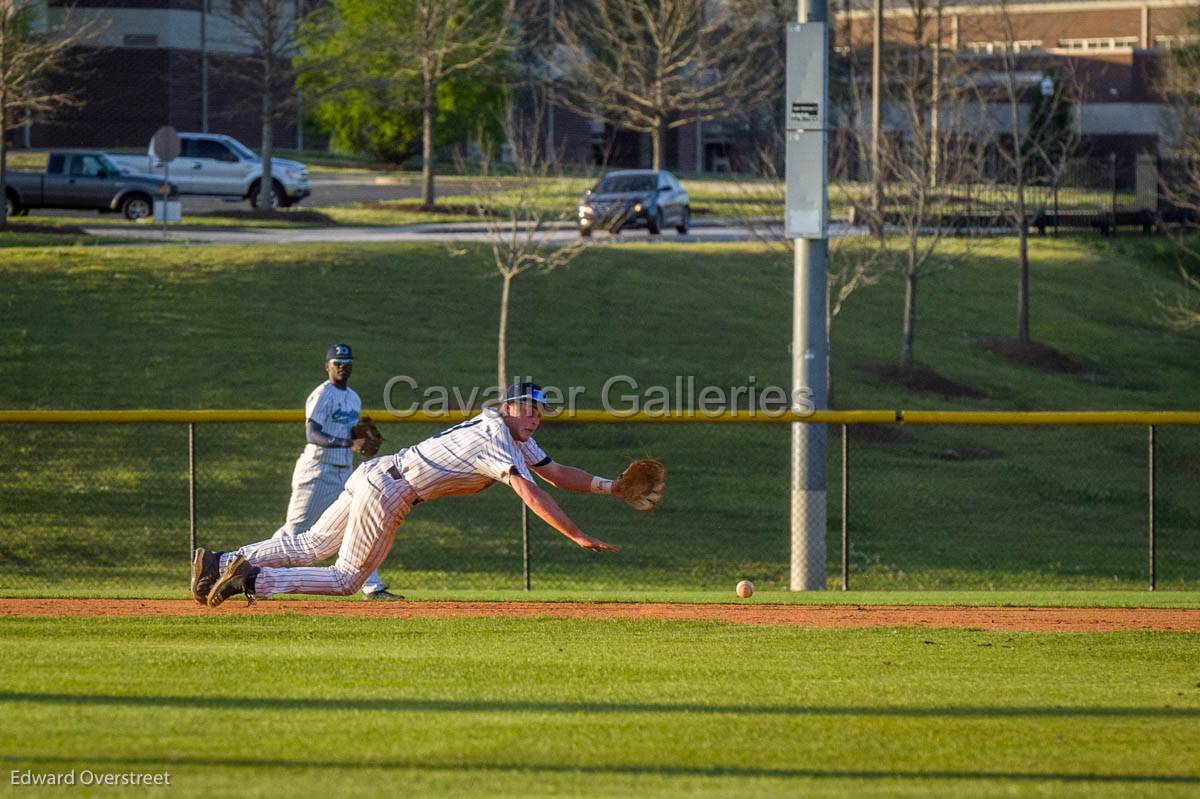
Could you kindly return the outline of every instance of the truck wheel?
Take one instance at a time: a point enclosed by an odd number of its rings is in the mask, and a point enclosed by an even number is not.
[[[142,194],[132,194],[123,201],[122,206],[122,212],[126,219],[132,221],[138,221],[152,216],[153,210],[151,199],[147,196]]]
[[[270,209],[284,208],[288,205],[285,192],[281,184],[277,181],[272,180],[271,202]],[[259,209],[261,196],[260,183],[256,181],[252,186],[249,195],[250,204],[253,209]]]
[[[6,217],[14,217],[21,216],[23,210],[16,200],[13,194],[9,192],[5,192],[6,202]]]

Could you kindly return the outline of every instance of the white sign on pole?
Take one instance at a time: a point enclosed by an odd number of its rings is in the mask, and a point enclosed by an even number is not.
[[[827,207],[825,187],[827,176],[826,99],[825,92],[827,61],[827,25],[823,21],[788,24],[785,102],[786,154],[785,182],[786,186],[785,235],[791,238],[825,238],[827,226]]]

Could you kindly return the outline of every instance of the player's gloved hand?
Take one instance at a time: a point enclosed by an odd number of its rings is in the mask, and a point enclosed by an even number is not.
[[[636,510],[647,512],[654,510],[663,497],[666,480],[666,469],[660,461],[649,459],[643,459],[632,462],[617,479],[612,488],[612,494],[621,499]]]
[[[383,438],[376,425],[370,416],[363,416],[360,420],[351,430],[351,449],[366,458],[373,458],[379,451]]]
[[[580,547],[591,551],[600,552],[610,552],[618,554],[620,550],[616,547],[594,538],[582,534],[572,539]]]

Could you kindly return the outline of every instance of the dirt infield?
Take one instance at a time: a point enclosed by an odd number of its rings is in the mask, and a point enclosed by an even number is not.
[[[899,627],[960,628],[1002,631],[1098,632],[1143,630],[1200,633],[1200,609],[1072,608],[1028,608],[1000,607],[717,604],[533,602],[413,602],[377,603],[314,601],[261,601],[252,606],[233,599],[217,610],[204,609],[187,600],[27,599],[0,599],[0,617],[34,616],[107,617],[137,617],[290,613],[319,616],[380,618],[494,617],[507,618],[577,618],[623,620],[713,621],[736,624],[840,628]]]

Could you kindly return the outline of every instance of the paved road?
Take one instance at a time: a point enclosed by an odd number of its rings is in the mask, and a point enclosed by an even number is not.
[[[169,229],[164,238],[161,228],[144,226],[134,228],[118,227],[93,227],[85,229],[90,235],[143,239],[149,242],[178,241],[231,244],[290,244],[328,242],[490,242],[489,234],[476,223],[390,227],[337,227],[274,229],[251,228],[233,229]],[[709,224],[696,224],[686,236],[671,232],[652,237],[644,230],[629,230],[616,235],[597,233],[594,238],[595,244],[648,243],[689,243],[754,241],[758,237],[744,228],[721,222]],[[547,231],[540,237],[546,242],[565,243],[578,240],[578,234],[571,226]],[[829,232],[832,237],[853,235],[859,232],[846,226],[836,226]]]
[[[87,220],[96,218],[93,211],[39,210],[38,215],[78,219],[81,226],[92,236],[144,240],[148,243],[161,241],[238,244],[280,244],[326,242],[482,242],[490,240],[487,233],[478,223],[447,223],[393,227],[241,228],[232,227],[217,229],[197,227],[169,228],[165,237],[160,226],[87,226]],[[375,182],[376,178],[368,174],[319,173],[313,176],[313,195],[304,203],[325,206],[352,205],[363,202],[410,200],[420,197],[420,188],[416,177],[410,182]],[[651,236],[643,229],[628,230],[615,236],[598,232],[594,240],[599,244],[638,242],[647,243],[690,243],[755,241],[755,234],[727,220],[695,220],[691,232],[683,237],[670,230],[659,236]],[[207,212],[249,209],[248,203],[189,197],[183,197],[185,223],[187,215]],[[562,243],[576,240],[578,235],[573,226],[564,226],[544,233],[543,240]],[[855,232],[843,226],[830,232],[834,237]],[[442,191],[453,192],[462,188],[443,181]]]

